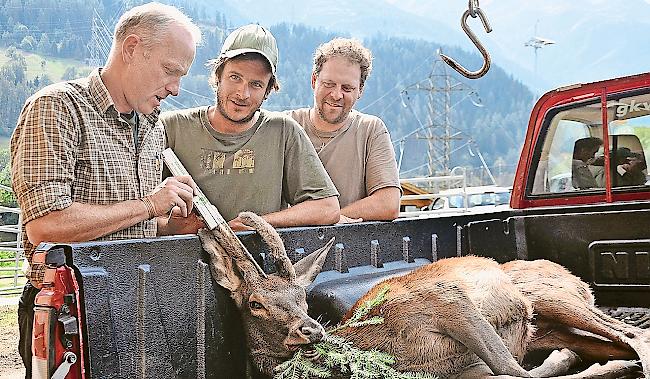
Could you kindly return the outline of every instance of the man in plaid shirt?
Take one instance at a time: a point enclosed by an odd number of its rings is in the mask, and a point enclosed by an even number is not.
[[[187,74],[201,38],[200,30],[191,20],[176,8],[158,3],[150,3],[130,9],[119,20],[115,30],[112,48],[105,66],[92,72],[87,78],[51,85],[41,90],[26,101],[11,140],[12,183],[23,215],[23,241],[26,257],[30,263],[27,275],[28,280],[20,300],[18,313],[20,333],[19,350],[26,368],[26,377],[31,378],[31,341],[34,299],[43,283],[44,265],[32,264],[32,255],[40,241],[71,242],[153,237],[157,235],[182,233],[188,225],[197,222],[196,217],[187,217],[191,212],[195,185],[190,177],[171,177],[161,183],[162,167],[161,153],[164,147],[164,130],[158,119],[160,102],[169,95],[177,96],[181,77]],[[160,217],[169,213],[178,217]]]

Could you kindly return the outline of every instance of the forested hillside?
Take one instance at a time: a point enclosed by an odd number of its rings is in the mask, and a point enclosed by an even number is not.
[[[0,135],[9,135],[13,129],[24,100],[37,89],[52,81],[86,75],[85,65],[94,63],[91,58],[103,61],[111,40],[107,39],[119,14],[135,2],[127,4],[95,0],[82,1],[72,0],[0,0],[0,47],[6,56],[0,72]],[[412,135],[401,144],[396,142],[416,129],[443,122],[440,118],[428,119],[430,112],[443,113],[438,100],[428,98],[429,91],[423,90],[431,73],[439,46],[431,42],[393,38],[377,35],[365,41],[375,56],[374,68],[357,108],[381,117],[388,125],[398,153],[400,146],[404,148],[402,171],[422,166],[419,170],[409,171],[408,176],[425,174],[428,147],[422,132]],[[472,81],[463,79],[448,69],[450,84],[465,91],[451,91],[449,101],[449,122],[457,140],[452,141],[451,165],[480,166],[476,153],[478,147],[495,173],[503,172],[505,179],[514,171],[533,100],[531,92],[493,63],[491,71],[483,79]],[[271,27],[279,45],[281,61],[277,70],[283,90],[270,96],[264,107],[277,110],[311,105],[313,100],[310,85],[311,55],[318,44],[331,39],[334,35],[301,25],[280,24]],[[190,73],[182,82],[183,90],[179,97],[165,102],[164,108],[171,109],[212,103],[213,95],[207,83],[206,61],[216,55],[224,35],[233,28],[226,13],[190,2],[176,3],[201,24],[204,34],[204,43],[197,52],[197,57]],[[50,59],[73,57],[79,63],[59,78],[49,76],[47,63],[28,72],[23,55],[28,52],[40,54],[46,62]],[[470,67],[480,67],[480,57],[454,48],[442,47],[445,52]],[[432,161],[439,159],[440,151],[433,151]],[[434,133],[440,138],[440,130]],[[419,90],[415,83],[421,83]]]

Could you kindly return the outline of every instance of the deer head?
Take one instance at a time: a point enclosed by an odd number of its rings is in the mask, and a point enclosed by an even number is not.
[[[220,239],[220,244],[211,231],[204,229],[199,231],[203,246],[211,258],[210,266],[213,277],[217,283],[228,290],[240,311],[246,333],[251,356],[254,362],[263,373],[272,374],[274,367],[292,356],[299,347],[320,341],[324,333],[323,327],[315,320],[308,316],[305,289],[313,281],[320,271],[333,242],[333,238],[323,247],[306,256],[293,266],[286,254],[283,242],[273,227],[254,213],[246,212],[239,215],[243,223],[254,228],[269,247],[277,269],[277,273],[263,277],[241,244],[237,241],[235,236]]]

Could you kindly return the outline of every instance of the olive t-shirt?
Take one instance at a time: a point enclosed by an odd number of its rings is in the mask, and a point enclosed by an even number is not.
[[[309,199],[318,199],[339,195],[325,170],[307,136],[296,122],[282,113],[260,110],[259,118],[255,125],[242,133],[233,135],[220,133],[214,130],[210,124],[207,113],[208,106],[162,113],[160,119],[165,127],[168,148],[172,148],[197,184],[226,220],[234,219],[241,211],[252,211],[260,215],[275,212]]]
[[[396,187],[401,189],[395,156],[388,131],[382,120],[377,117],[352,110],[349,115],[347,124],[339,130],[332,132],[324,132],[316,130],[309,118],[309,108],[287,111],[304,129],[315,148],[322,162],[340,194],[339,200],[341,208],[370,195],[378,189],[388,187]]]

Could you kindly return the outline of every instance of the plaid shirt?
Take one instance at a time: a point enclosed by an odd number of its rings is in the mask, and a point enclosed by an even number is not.
[[[100,78],[100,69],[96,69],[87,78],[51,85],[41,90],[27,100],[11,139],[12,182],[23,217],[22,235],[26,258],[31,264],[26,276],[36,287],[41,287],[45,269],[42,265],[31,265],[32,256],[36,247],[29,242],[24,225],[53,211],[65,209],[74,202],[103,205],[139,198],[151,192],[161,180],[162,168],[161,153],[164,147],[164,129],[158,121],[159,109],[151,115],[139,115],[138,140],[136,146],[132,127],[119,116],[108,91]],[[106,240],[151,237],[156,235],[156,220],[149,220],[100,238]]]

